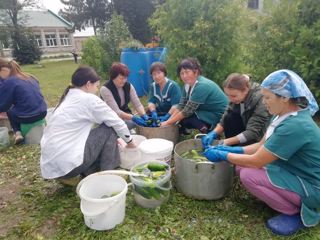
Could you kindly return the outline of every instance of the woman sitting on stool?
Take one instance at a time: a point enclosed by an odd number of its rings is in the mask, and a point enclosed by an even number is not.
[[[47,106],[41,92],[38,80],[32,75],[23,72],[18,64],[13,60],[9,61],[0,57],[0,78],[4,80],[0,86],[0,112],[6,112],[14,133],[14,143],[17,144],[23,142],[24,138],[21,132],[21,124],[27,124],[36,122],[45,118],[47,111]]]
[[[84,177],[95,172],[117,168],[120,164],[120,159],[117,141],[118,135],[127,143],[127,147],[135,147],[128,129],[126,125],[108,105],[95,95],[98,91],[100,78],[92,67],[82,66],[77,69],[72,76],[72,84],[67,87],[58,104],[48,122],[41,140],[41,154],[40,163],[42,176],[46,179],[61,179],[66,180],[80,175]],[[97,125],[94,129],[94,125]]]

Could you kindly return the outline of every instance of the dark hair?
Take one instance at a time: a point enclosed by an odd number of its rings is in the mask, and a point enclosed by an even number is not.
[[[164,73],[165,76],[167,76],[167,72],[166,67],[162,62],[156,62],[152,63],[152,64],[150,68],[150,74],[152,75],[153,72],[157,70],[158,70]]]
[[[243,91],[250,87],[250,77],[247,75],[246,74],[232,73],[226,79],[223,84],[223,88],[235,89],[238,90]]]
[[[73,74],[71,78],[71,82],[72,84],[67,87],[60,98],[58,105],[55,107],[54,111],[58,108],[65,98],[71,88],[80,87],[81,87],[87,84],[88,80],[90,83],[94,83],[100,80],[100,78],[99,76],[93,68],[88,66],[79,66]]]
[[[188,57],[188,58],[182,60],[178,66],[177,69],[177,73],[179,77],[182,69],[190,69],[194,71],[196,71],[197,70],[199,75],[201,75],[202,71],[201,70],[201,66],[199,62],[196,58],[192,58]]]
[[[299,97],[295,98],[289,98],[289,100],[291,103],[296,105],[303,109],[307,108],[309,105],[308,99],[305,97]],[[275,97],[282,98],[287,98],[276,93],[273,93],[277,96]]]
[[[128,76],[130,72],[128,68],[125,64],[118,62],[114,62],[116,63],[113,63],[111,67],[109,72],[110,80],[113,80],[120,75],[122,75],[126,77]]]

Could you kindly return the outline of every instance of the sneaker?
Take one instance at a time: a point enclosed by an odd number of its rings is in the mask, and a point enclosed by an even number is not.
[[[21,144],[24,140],[24,139],[20,131],[17,131],[14,135],[14,144],[16,145]]]
[[[269,229],[274,233],[279,235],[288,236],[295,234],[295,233],[304,228],[304,226],[301,219],[300,214],[290,215],[282,214],[268,220],[266,224],[267,228]]]
[[[62,184],[68,186],[73,186],[71,187],[77,186],[81,179],[80,180],[80,176],[75,176],[77,177],[67,178],[57,178],[56,180],[60,182]]]

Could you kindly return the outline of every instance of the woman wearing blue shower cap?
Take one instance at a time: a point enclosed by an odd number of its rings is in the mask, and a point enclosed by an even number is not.
[[[303,228],[315,226],[320,220],[320,129],[311,117],[319,108],[312,94],[302,79],[295,72],[288,70],[280,70],[269,74],[261,84],[264,103],[269,111],[274,117],[263,139],[258,143],[243,147],[218,146],[207,149],[204,154],[212,162],[227,161],[236,165],[236,170],[244,187],[251,193],[281,214],[268,220],[266,226],[273,232],[280,235],[291,235]]]

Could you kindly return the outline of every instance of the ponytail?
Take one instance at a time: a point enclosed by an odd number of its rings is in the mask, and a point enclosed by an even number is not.
[[[57,105],[53,111],[54,112],[60,105],[64,100],[70,89],[74,88],[76,87],[70,84],[64,91],[62,95],[59,100],[58,104]]]

